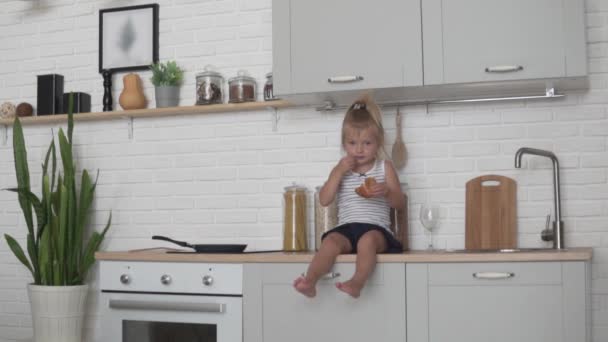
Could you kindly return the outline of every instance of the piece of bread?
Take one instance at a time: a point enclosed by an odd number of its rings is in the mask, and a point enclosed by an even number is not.
[[[355,192],[360,196],[366,198],[371,198],[371,187],[376,184],[376,180],[372,177],[369,177],[365,179],[365,181],[360,186],[355,189]]]

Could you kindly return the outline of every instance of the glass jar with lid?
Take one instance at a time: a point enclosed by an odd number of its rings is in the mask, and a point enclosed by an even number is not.
[[[391,222],[390,229],[394,236],[402,245],[404,251],[409,249],[408,222],[408,198],[406,194],[405,189],[406,184],[402,182],[401,187],[403,191],[404,201],[404,207],[396,209],[391,207],[390,212],[390,216]]]
[[[295,184],[285,187],[283,195],[284,199],[283,203],[284,207],[284,213],[283,220],[284,224],[283,235],[283,249],[286,251],[304,251],[308,250],[307,235],[307,216],[306,212],[307,200],[306,188]]]
[[[337,199],[327,206],[322,206],[320,202],[320,191],[322,187],[318,186],[316,188],[314,200],[315,224],[315,249],[319,250],[321,243],[321,239],[323,234],[328,231],[332,229],[338,225],[338,218]]]
[[[213,66],[207,65],[201,73],[197,74],[196,79],[196,105],[219,104],[223,103],[224,99],[223,92],[224,94],[224,77],[218,72],[217,72]]]
[[[249,76],[245,70],[240,70],[237,72],[237,76],[229,79],[229,102],[232,103],[248,102],[256,100],[256,81],[254,77]]]
[[[266,82],[264,86],[264,100],[266,101],[270,101],[277,100],[273,93],[273,76],[272,72],[270,72],[266,74]]]

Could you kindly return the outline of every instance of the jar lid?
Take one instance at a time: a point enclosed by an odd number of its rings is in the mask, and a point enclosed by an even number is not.
[[[291,183],[293,184],[284,188],[284,189],[286,192],[297,191],[305,191],[308,189],[303,185],[299,185],[294,182],[295,183]]]
[[[252,77],[248,75],[247,71],[244,70],[240,70],[237,72],[237,76],[230,78],[229,81],[230,83],[234,81],[245,81],[254,83],[256,82],[255,78]]]
[[[273,74],[273,72],[269,72],[264,76],[267,78],[272,78]]]
[[[217,72],[215,67],[212,65],[206,65],[203,72],[197,74],[196,76],[207,76],[222,77],[222,75],[218,72]]]

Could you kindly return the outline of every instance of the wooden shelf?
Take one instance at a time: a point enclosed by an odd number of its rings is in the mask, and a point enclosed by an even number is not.
[[[132,110],[105,112],[83,113],[74,115],[74,121],[89,121],[108,120],[126,118],[155,117],[198,114],[206,114],[230,112],[263,110],[269,108],[274,109],[290,107],[292,104],[284,100],[275,100],[277,101],[254,102],[239,103],[235,104],[230,103],[224,104],[208,105],[188,106],[164,108],[156,108]],[[67,114],[51,115],[27,117],[20,118],[22,125],[27,125],[57,123],[67,122]],[[0,125],[9,126],[13,126],[14,118],[0,119]]]

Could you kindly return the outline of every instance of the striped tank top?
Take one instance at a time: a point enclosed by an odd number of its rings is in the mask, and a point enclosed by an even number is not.
[[[356,194],[355,189],[363,183],[367,177],[374,177],[377,182],[381,183],[385,182],[385,162],[382,160],[376,160],[374,166],[366,173],[362,175],[358,173],[350,171],[343,176],[337,193],[338,217],[338,224],[341,225],[348,223],[366,223],[373,224],[386,229],[390,231],[390,206],[385,198],[365,198]]]

